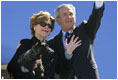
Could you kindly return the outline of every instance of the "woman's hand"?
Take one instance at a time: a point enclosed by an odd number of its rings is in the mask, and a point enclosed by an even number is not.
[[[42,60],[38,59],[35,61],[34,68],[34,69],[38,68],[38,64],[42,62],[40,61]],[[30,71],[26,68],[24,68],[25,72],[29,72]]]
[[[75,35],[73,35],[69,43],[67,43],[67,39],[65,40],[65,44],[66,54],[71,55],[74,50],[79,46],[81,45],[81,40],[77,41],[79,38],[80,37],[76,37],[74,40]]]

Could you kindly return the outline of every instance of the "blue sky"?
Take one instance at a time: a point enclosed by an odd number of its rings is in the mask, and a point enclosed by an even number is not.
[[[57,6],[63,3],[68,3],[73,4],[76,8],[76,25],[80,23],[84,20],[88,20],[89,17],[92,11],[93,5],[94,2],[92,1],[73,1],[75,2],[69,1],[28,1],[2,1],[1,4],[1,62],[4,63],[9,62],[10,60],[13,56],[16,50],[17,45],[20,40],[26,38],[31,38],[30,31],[30,17],[34,14],[32,13],[36,13],[40,11],[46,11],[50,12],[54,17],[54,11]],[[109,2],[105,2],[105,8],[104,15],[101,22],[101,25],[97,33],[96,38],[94,42],[94,55],[98,66],[99,74],[101,79],[116,79],[117,77],[117,2],[115,1],[107,1]],[[60,29],[60,27],[56,22],[54,30],[47,39],[47,40],[53,36],[59,33]]]

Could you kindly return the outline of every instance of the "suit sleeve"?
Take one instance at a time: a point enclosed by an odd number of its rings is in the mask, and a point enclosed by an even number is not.
[[[94,5],[92,13],[88,20],[88,21],[85,25],[85,29],[89,37],[90,37],[93,41],[96,35],[97,30],[98,30],[101,23],[101,19],[103,15],[104,7],[104,3],[103,6],[101,8],[97,9],[95,7],[95,2]]]

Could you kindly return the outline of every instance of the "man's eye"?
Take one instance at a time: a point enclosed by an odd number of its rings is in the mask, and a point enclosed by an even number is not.
[[[64,14],[65,17],[67,14]]]
[[[71,15],[73,15],[73,13],[68,14]]]

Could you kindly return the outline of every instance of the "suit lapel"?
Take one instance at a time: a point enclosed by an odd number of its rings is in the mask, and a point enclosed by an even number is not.
[[[64,55],[64,47],[62,39],[62,32],[61,30],[58,36],[57,35],[58,39],[57,37],[58,50],[61,56]]]

